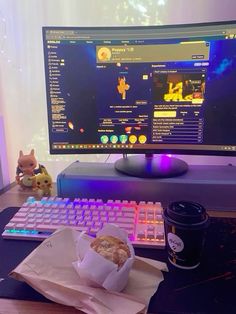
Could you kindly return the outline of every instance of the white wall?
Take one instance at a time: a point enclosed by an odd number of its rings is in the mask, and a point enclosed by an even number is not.
[[[10,184],[9,170],[8,163],[6,147],[6,141],[5,130],[3,120],[3,118],[0,114],[0,190],[4,188],[6,186]]]
[[[48,141],[47,120],[42,37],[41,30],[43,26],[51,25],[58,26],[89,26],[155,24],[172,24],[236,19],[236,0],[197,0],[193,1],[187,0],[157,0],[153,1],[141,0],[40,0],[0,0],[0,113],[4,118],[5,130],[7,141],[7,153],[9,166],[10,180],[14,180],[16,164],[19,150],[21,149],[27,154],[31,148],[35,149],[38,161],[45,165],[55,180],[58,173],[74,160],[78,159],[82,161],[98,161],[103,162],[107,157],[106,155],[72,156],[68,155],[60,156],[50,156],[48,149]],[[189,163],[208,163],[217,164],[233,162],[233,158],[185,157]],[[114,160],[118,156],[111,156],[110,160]]]

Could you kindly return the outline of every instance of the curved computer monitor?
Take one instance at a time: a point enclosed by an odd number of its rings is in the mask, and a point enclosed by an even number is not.
[[[122,153],[125,157],[115,163],[116,170],[135,176],[146,177],[164,177],[180,175],[186,172],[188,167],[184,161],[168,156],[168,154],[214,155],[236,156],[236,22],[219,22],[213,23],[184,25],[133,27],[43,27],[43,34],[50,150],[50,154]],[[128,158],[127,154],[138,154]]]

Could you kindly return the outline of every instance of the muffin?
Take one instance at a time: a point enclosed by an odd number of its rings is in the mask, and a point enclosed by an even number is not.
[[[118,269],[120,269],[131,255],[128,245],[118,238],[111,236],[105,235],[97,237],[95,240],[94,239],[90,245],[90,246],[93,250],[102,256],[106,259],[109,260],[117,265],[118,265]]]

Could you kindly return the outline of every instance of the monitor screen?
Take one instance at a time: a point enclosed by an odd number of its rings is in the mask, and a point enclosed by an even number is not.
[[[236,106],[235,102],[236,84],[236,21],[200,24],[161,26],[121,27],[43,27],[43,34],[49,133],[50,153],[55,154],[107,153],[146,154],[168,153],[210,155],[236,155]]]

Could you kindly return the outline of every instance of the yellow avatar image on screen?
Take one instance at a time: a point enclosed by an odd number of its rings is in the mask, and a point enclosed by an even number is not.
[[[111,58],[111,50],[107,47],[102,47],[98,49],[97,56],[98,60],[102,62],[107,61],[109,61]]]

